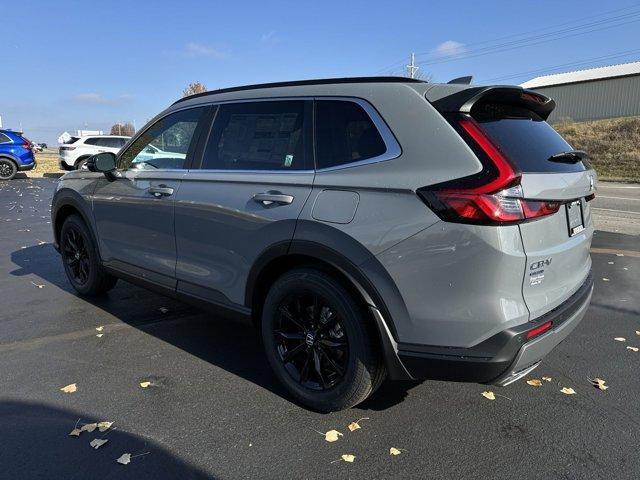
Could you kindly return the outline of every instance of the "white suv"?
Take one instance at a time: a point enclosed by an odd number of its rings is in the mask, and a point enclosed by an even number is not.
[[[59,147],[59,162],[61,167],[66,170],[80,169],[87,159],[92,155],[103,152],[111,152],[115,154],[126,144],[130,137],[126,136],[121,136],[104,135],[100,136],[94,136],[72,137],[70,141]]]

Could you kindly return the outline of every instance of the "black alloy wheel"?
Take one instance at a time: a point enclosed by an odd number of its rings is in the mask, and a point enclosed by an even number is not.
[[[75,290],[82,295],[94,296],[110,291],[116,284],[117,278],[106,272],[101,263],[97,247],[87,225],[79,215],[73,214],[64,220],[59,236],[60,251],[66,275]]]
[[[17,171],[16,165],[10,160],[6,158],[0,158],[0,180],[11,180],[15,175]]]
[[[84,238],[77,228],[72,226],[65,230],[64,236],[62,240],[62,251],[63,259],[67,266],[70,279],[78,286],[82,286],[86,284],[89,279],[91,265],[87,248]]]
[[[288,373],[295,381],[304,387],[314,390],[328,390],[339,384],[344,378],[349,359],[349,341],[339,316],[328,301],[315,292],[303,291],[286,296],[278,305],[276,318],[273,324],[273,333],[280,360]]]

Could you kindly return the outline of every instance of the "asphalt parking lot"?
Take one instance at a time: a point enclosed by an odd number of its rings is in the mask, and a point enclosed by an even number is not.
[[[552,377],[539,388],[522,382],[492,390],[498,395],[493,402],[482,397],[485,385],[442,382],[386,384],[364,404],[344,412],[325,414],[312,413],[292,403],[269,370],[256,333],[249,324],[227,321],[123,282],[101,300],[78,298],[66,281],[60,260],[53,248],[48,209],[56,180],[45,178],[0,182],[0,478],[30,478],[149,478],[328,478],[637,479],[640,475],[640,353],[625,347],[640,347],[640,236],[597,230],[592,253],[596,283],[592,304],[582,323],[529,378]],[[84,432],[78,439],[67,435],[75,425],[103,421],[115,422],[109,431]],[[337,442],[327,443],[321,433],[334,428],[344,434]],[[589,385],[588,378],[603,377],[610,388],[604,392]],[[127,466],[115,462],[124,452],[134,455]],[[88,445],[95,437],[109,440],[97,450]],[[346,425],[361,418],[361,429],[350,432]],[[63,393],[59,388],[76,383],[75,393]],[[344,453],[355,455],[354,463],[339,461]],[[572,387],[578,394],[563,395],[562,387]],[[389,455],[390,446],[401,450],[398,456]]]

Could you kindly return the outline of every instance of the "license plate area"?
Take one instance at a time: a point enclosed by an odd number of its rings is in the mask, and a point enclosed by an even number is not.
[[[575,200],[565,205],[569,236],[571,237],[576,235],[584,230],[584,219],[581,200]]]

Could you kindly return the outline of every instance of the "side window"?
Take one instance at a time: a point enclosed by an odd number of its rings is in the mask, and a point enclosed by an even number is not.
[[[307,165],[305,125],[305,101],[293,100],[253,102],[220,105],[209,138],[201,168],[206,169],[233,170],[303,170],[311,167]]]
[[[3,143],[7,143],[11,142],[11,139],[6,135],[2,133],[0,133],[0,144]]]
[[[368,159],[376,157],[386,152],[386,146],[374,123],[364,109],[356,103],[348,101],[320,100],[316,103],[316,165],[318,169],[337,166]]]
[[[128,140],[129,139],[123,138],[117,138],[119,139],[114,139],[116,140],[116,144],[115,147],[117,148],[121,148],[125,145]]]
[[[194,139],[197,125],[206,111],[206,107],[198,107],[173,113],[161,119],[148,129],[119,157],[118,168],[143,170],[156,169],[181,169],[185,167],[187,157],[191,155],[196,143]]]
[[[92,137],[94,138],[89,138],[84,141],[84,144],[88,145],[99,146],[100,146],[100,141],[101,139],[97,137]]]

